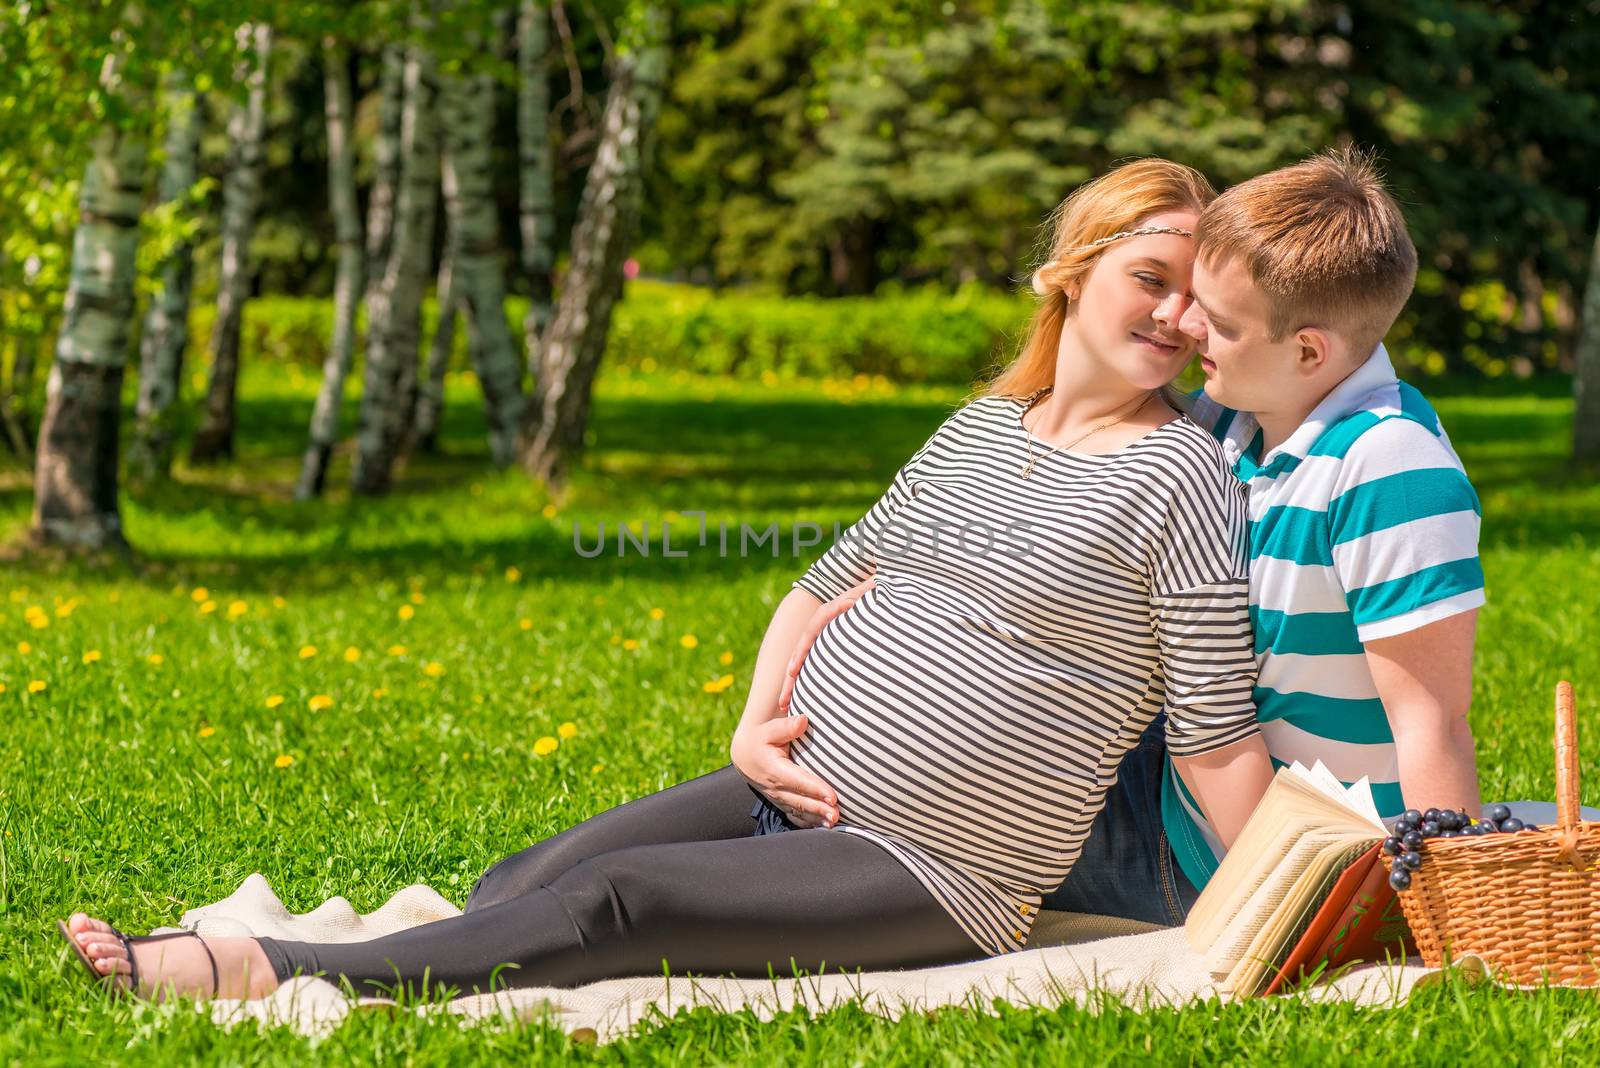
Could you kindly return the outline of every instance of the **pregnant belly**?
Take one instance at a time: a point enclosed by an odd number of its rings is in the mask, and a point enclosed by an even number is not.
[[[790,747],[792,758],[827,781],[837,793],[842,825],[888,835],[1006,883],[1053,889],[1069,868],[1086,821],[1083,777],[1070,774],[1059,750],[1071,733],[1063,720],[1052,723],[1011,693],[1018,679],[1003,677],[1009,665],[996,661],[994,677],[968,674],[963,667],[975,658],[972,634],[936,635],[921,643],[914,658],[908,658],[864,616],[839,631],[832,624],[804,661],[794,689],[790,712],[808,716],[808,731]]]

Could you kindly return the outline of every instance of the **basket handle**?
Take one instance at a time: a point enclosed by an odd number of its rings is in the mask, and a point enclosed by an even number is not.
[[[1562,829],[1571,829],[1579,822],[1581,815],[1579,796],[1579,766],[1574,689],[1568,681],[1559,681],[1556,688],[1555,709],[1555,735],[1557,816]]]

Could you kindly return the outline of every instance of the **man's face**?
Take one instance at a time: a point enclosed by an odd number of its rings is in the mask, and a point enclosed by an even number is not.
[[[1214,401],[1237,410],[1253,412],[1273,411],[1293,402],[1304,384],[1295,367],[1300,347],[1293,333],[1275,343],[1269,336],[1267,299],[1251,279],[1243,264],[1236,258],[1219,265],[1196,260],[1191,285],[1194,299],[1179,321],[1179,330],[1195,339],[1205,379],[1205,391]]]

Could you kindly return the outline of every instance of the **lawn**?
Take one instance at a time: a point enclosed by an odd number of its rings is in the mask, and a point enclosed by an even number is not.
[[[561,498],[487,465],[471,383],[453,383],[442,456],[413,461],[388,500],[297,504],[288,500],[315,382],[280,369],[245,377],[240,458],[125,497],[124,520],[139,563],[102,569],[20,556],[0,565],[0,946],[0,1064],[278,1062],[306,1055],[306,1042],[287,1033],[220,1032],[197,1018],[101,1000],[62,967],[52,919],[88,905],[128,930],[145,930],[231,892],[248,873],[261,870],[295,910],[342,892],[364,911],[411,882],[429,883],[459,902],[490,862],[599,810],[720,765],[769,612],[818,548],[737,551],[739,525],[850,522],[958,400],[960,391],[857,382],[769,386],[680,377],[608,376],[597,393],[592,447]],[[1096,1063],[1240,1060],[1280,1063],[1593,1063],[1600,1055],[1600,1006],[1578,992],[1515,995],[1443,987],[1394,1012],[1264,1003],[1158,1011],[947,1013],[888,1022],[853,1011],[773,1021],[697,1012],[606,1047],[577,1046],[543,1026],[470,1030],[377,1016],[352,1021],[316,1050],[328,1062],[498,1063],[558,1058],[631,1063]],[[1551,687],[1562,676],[1576,684],[1581,709],[1600,709],[1600,479],[1565,464],[1572,406],[1562,382],[1490,390],[1440,389],[1437,403],[1481,493],[1490,602],[1481,619],[1474,719],[1486,799],[1552,796]],[[24,529],[32,497],[23,471],[0,469],[0,538]],[[673,523],[674,558],[661,557],[659,523],[698,509],[713,525],[707,548],[694,544],[695,518]],[[650,524],[651,556],[616,555],[617,523]],[[574,523],[588,545],[604,521],[610,548],[592,559],[574,551]],[[1589,714],[1586,771],[1599,775],[1600,718]],[[730,525],[730,554],[717,552],[716,522]]]

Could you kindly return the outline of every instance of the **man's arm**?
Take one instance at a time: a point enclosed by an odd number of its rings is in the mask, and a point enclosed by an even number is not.
[[[1181,778],[1200,806],[1206,819],[1226,848],[1230,848],[1268,787],[1274,774],[1265,742],[1258,732],[1249,737],[1217,750],[1189,757],[1173,755],[1173,760]]]
[[[1389,720],[1397,751],[1402,792],[1407,806],[1424,810],[1431,807],[1461,809],[1477,814],[1481,804],[1473,738],[1467,716],[1471,700],[1472,676],[1477,610],[1473,608],[1398,635],[1365,641],[1366,661]]]

